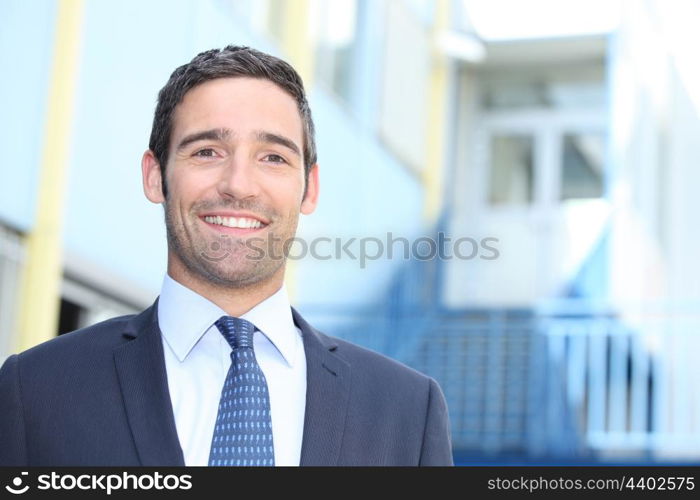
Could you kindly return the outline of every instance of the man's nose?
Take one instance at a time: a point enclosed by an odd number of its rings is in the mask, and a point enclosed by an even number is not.
[[[259,193],[259,187],[254,163],[249,156],[243,153],[231,155],[229,160],[222,170],[218,185],[218,190],[222,195],[240,199],[257,196]]]

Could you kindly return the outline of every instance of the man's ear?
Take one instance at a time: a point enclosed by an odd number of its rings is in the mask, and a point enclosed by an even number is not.
[[[154,203],[163,203],[165,199],[162,187],[163,181],[161,173],[160,165],[153,152],[149,149],[143,154],[142,161],[142,179],[144,192],[147,199]]]
[[[318,201],[319,191],[319,164],[314,164],[309,171],[305,196],[301,205],[301,213],[305,215],[311,214],[315,209]]]

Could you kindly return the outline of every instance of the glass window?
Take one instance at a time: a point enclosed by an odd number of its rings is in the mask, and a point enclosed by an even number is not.
[[[222,8],[230,9],[232,15],[245,26],[253,29],[256,33],[268,36],[277,41],[281,41],[282,37],[283,21],[284,16],[282,0],[236,0],[226,2],[221,4]]]
[[[482,108],[488,110],[506,110],[534,108],[539,109],[588,109],[596,107],[604,108],[606,100],[606,93],[603,64],[599,65],[576,67],[565,69],[538,72],[534,70],[505,70],[485,74],[483,78]]]
[[[316,64],[317,76],[339,96],[349,102],[351,100],[353,55],[356,35],[357,11],[357,0],[324,0],[316,3],[319,10],[314,31],[317,38],[317,59]]]
[[[383,141],[403,163],[413,171],[419,173],[425,168],[427,153],[427,143],[426,124],[429,120],[429,110],[430,80],[433,48],[431,35],[411,9],[403,2],[387,2],[385,27],[382,59],[381,95],[378,112],[379,126],[379,133]]]
[[[83,326],[83,319],[85,315],[85,308],[71,301],[61,298],[59,316],[58,336],[77,330]]]
[[[603,174],[604,136],[600,133],[568,133],[563,136],[563,143],[561,163],[562,167],[561,200],[603,197]]]
[[[267,32],[277,41],[282,41],[285,28],[285,7],[283,2],[287,0],[267,0],[266,5],[267,9],[265,19],[265,24]],[[262,3],[256,0],[256,4]]]
[[[533,199],[534,171],[534,139],[531,135],[515,134],[498,134],[491,137],[490,151],[491,159],[490,182],[490,202],[495,205],[510,204],[531,204]]]
[[[585,108],[599,106],[604,102],[605,94],[604,86],[599,82],[556,82],[540,80],[541,81],[501,81],[491,82],[483,94],[482,107],[490,110],[528,108],[551,109]]]

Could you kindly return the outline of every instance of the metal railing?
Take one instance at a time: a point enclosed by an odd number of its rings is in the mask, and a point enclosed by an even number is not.
[[[566,405],[572,413],[588,447],[605,456],[625,455],[661,459],[700,459],[700,391],[696,390],[700,381],[700,365],[695,358],[700,350],[700,304],[623,304],[616,307],[593,306],[585,304],[578,304],[584,316],[573,314],[560,306],[558,312],[542,313],[540,324],[541,334],[546,336],[548,368],[560,377]]]
[[[591,460],[696,460],[700,458],[700,366],[694,358],[700,351],[700,304],[679,309],[666,306],[614,307],[569,301],[533,310],[484,309],[456,311],[429,307],[417,315],[417,309],[394,302],[390,316],[381,308],[347,313],[362,318],[364,327],[347,326],[334,333],[389,355],[439,380],[449,404],[454,449],[473,455],[572,458]],[[411,348],[399,347],[405,341]]]

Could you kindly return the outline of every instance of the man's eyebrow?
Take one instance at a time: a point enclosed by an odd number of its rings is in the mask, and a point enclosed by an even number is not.
[[[292,140],[285,137],[281,135],[270,132],[263,131],[259,131],[255,133],[255,139],[260,142],[276,144],[286,147],[298,156],[301,156],[301,152],[299,148]]]
[[[231,133],[229,129],[220,128],[218,129],[212,129],[193,133],[186,136],[181,140],[177,146],[176,150],[181,150],[190,144],[199,141],[209,140],[220,141],[224,141],[230,137]]]

